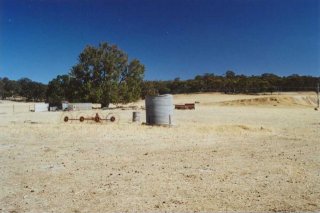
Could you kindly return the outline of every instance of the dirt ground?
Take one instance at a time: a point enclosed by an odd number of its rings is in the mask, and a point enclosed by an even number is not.
[[[116,124],[101,124],[73,122],[69,124],[61,122],[62,112],[28,112],[30,103],[16,103],[0,100],[0,212],[96,212],[133,211],[156,212],[172,211],[179,212],[204,211],[208,212],[221,211],[320,211],[320,111],[314,110],[316,99],[315,93],[291,93],[253,96],[247,95],[226,95],[213,93],[209,94],[175,95],[174,100],[176,104],[198,102],[195,110],[174,110],[174,127],[152,127],[131,122],[133,110],[124,110],[96,111],[103,114],[111,112],[120,116],[120,122]],[[75,117],[81,114],[93,115],[95,111],[85,112],[74,112]],[[141,121],[145,121],[145,112],[141,110]],[[131,105],[143,106],[143,101]]]

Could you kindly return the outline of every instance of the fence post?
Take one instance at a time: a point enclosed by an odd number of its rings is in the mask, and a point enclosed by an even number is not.
[[[317,108],[319,108],[319,88],[320,86],[318,81],[317,86]]]

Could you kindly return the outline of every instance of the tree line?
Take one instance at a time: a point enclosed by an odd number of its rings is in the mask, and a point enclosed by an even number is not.
[[[50,81],[47,85],[25,78],[15,81],[5,77],[0,79],[0,96],[2,99],[19,96],[24,98],[29,101],[46,101],[53,105],[59,105],[62,101],[77,102],[87,102],[100,103],[104,106],[108,106],[111,103],[127,103],[135,101],[148,95],[162,94],[171,93],[171,94],[209,92],[238,93],[250,94],[267,92],[271,93],[275,92],[296,91],[315,91],[320,79],[319,77],[293,75],[281,77],[271,73],[265,73],[261,75],[254,75],[250,76],[242,75],[237,75],[234,71],[229,70],[223,75],[217,75],[210,73],[195,76],[193,79],[185,80],[177,79],[165,81],[144,81],[144,77],[145,67],[137,58],[130,61],[128,55],[116,46],[105,42],[96,46],[88,46],[80,53],[77,64],[73,66],[68,74],[58,76]]]
[[[291,91],[316,91],[317,84],[320,82],[320,78],[311,76],[302,76],[295,74],[288,76],[281,77],[271,73],[265,73],[261,75],[254,75],[250,76],[242,75],[238,75],[233,71],[229,70],[223,75],[216,75],[212,73],[208,73],[196,76],[192,79],[186,80],[181,80],[178,78],[168,81],[143,81],[142,97],[148,94],[161,94],[170,93],[174,94],[185,93],[214,92],[222,92],[228,94],[242,93],[247,94],[282,92]]]
[[[46,97],[47,85],[45,85],[45,84],[33,81],[27,78],[22,78],[16,81],[15,80],[11,80],[6,77],[1,78],[0,76],[0,97],[1,99],[22,97],[24,99],[22,100],[31,101],[41,101],[46,100],[47,96]]]
[[[316,91],[317,84],[320,82],[320,77],[293,75],[281,77],[270,73],[254,76],[237,75],[232,71],[227,71],[225,75],[216,75],[207,73],[203,75],[197,75],[194,79],[184,80],[177,79],[166,81],[142,81],[133,83],[140,84],[140,88],[136,92],[132,93],[119,88],[106,88],[114,92],[108,95],[113,98],[108,101],[115,103],[127,103],[138,99],[143,98],[147,95],[164,94],[168,93],[173,94],[189,93],[212,92],[221,92],[229,94],[242,93],[246,94],[282,92],[293,91]],[[96,92],[98,92],[95,88],[91,88],[91,92],[93,96],[86,96],[84,91],[80,90],[75,79],[68,75],[60,75],[50,81],[49,85],[33,81],[27,78],[21,78],[19,81],[11,80],[6,77],[0,79],[0,97],[3,99],[11,97],[23,97],[30,101],[47,101],[51,103],[61,103],[61,101],[69,101],[74,102],[85,101],[100,102],[93,99],[97,96]],[[104,91],[101,91],[99,98],[103,97]],[[124,94],[121,96],[116,94],[121,91]],[[105,91],[107,95],[109,91]],[[131,88],[130,86],[125,89]]]

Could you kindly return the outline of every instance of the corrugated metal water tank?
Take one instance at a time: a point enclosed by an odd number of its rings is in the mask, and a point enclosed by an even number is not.
[[[146,110],[146,123],[150,125],[172,125],[173,113],[173,96],[169,94],[164,94],[166,95],[151,96],[147,96],[145,100]]]

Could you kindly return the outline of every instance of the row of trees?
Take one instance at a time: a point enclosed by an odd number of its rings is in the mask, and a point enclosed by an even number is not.
[[[172,81],[145,81],[143,84],[142,96],[152,93],[158,93],[162,94],[167,93],[177,94],[182,93],[211,92],[238,93],[245,93],[249,94],[254,93],[269,92],[271,93],[279,91],[315,91],[317,84],[320,80],[318,77],[293,75],[282,77],[269,73],[261,74],[263,75],[253,76],[237,75],[232,71],[228,71],[222,76],[216,75],[211,73],[207,73],[203,75],[198,75],[193,79],[181,81],[178,77]]]
[[[252,76],[238,75],[234,72],[230,70],[221,76],[210,73],[202,75],[197,75],[194,79],[184,80],[177,78],[171,81],[143,81],[145,69],[144,65],[139,60],[135,59],[129,61],[127,54],[116,46],[106,43],[102,43],[97,47],[91,46],[87,46],[79,56],[77,65],[73,66],[69,74],[64,75],[60,75],[50,81],[48,85],[32,81],[28,78],[24,78],[17,81],[13,81],[6,78],[0,78],[0,94],[1,98],[5,98],[15,96],[20,96],[24,97],[28,100],[39,101],[45,100],[54,105],[60,104],[61,101],[80,102],[91,102],[100,103],[104,106],[108,106],[111,103],[126,103],[135,101],[148,95],[170,93],[174,94],[183,93],[210,92],[239,93],[252,93],[286,91],[310,91],[315,90],[316,86],[319,81],[319,77],[293,75],[285,77],[281,77],[270,73],[266,73],[258,76]]]
[[[74,77],[72,74],[68,75],[59,75],[47,85],[33,81],[27,78],[23,78],[17,81],[11,80],[7,78],[0,78],[0,97],[3,99],[10,97],[23,97],[30,101],[47,101],[53,104],[58,104],[65,100],[73,102],[98,102],[108,106],[108,103],[126,103],[134,101],[147,95],[172,93],[171,94],[187,93],[208,92],[241,93],[249,94],[265,92],[304,91],[315,91],[320,78],[309,76],[289,75],[291,76],[283,77],[268,73],[257,76],[251,76],[237,75],[233,72],[229,71],[223,76],[211,74],[198,75],[194,79],[184,80],[177,78],[171,81],[142,81],[142,76],[136,78],[133,74],[140,75],[143,73],[143,66],[137,61],[133,61],[130,67],[131,73],[126,80],[110,82],[106,79],[105,84],[96,84],[97,80],[93,81],[89,79],[85,80],[80,77]]]
[[[31,101],[42,101],[46,99],[46,97],[47,85],[37,82],[35,82],[27,78],[21,78],[21,79],[17,81],[11,80],[6,77],[2,78],[0,78],[0,98],[3,99],[11,97],[22,97],[26,100]]]

